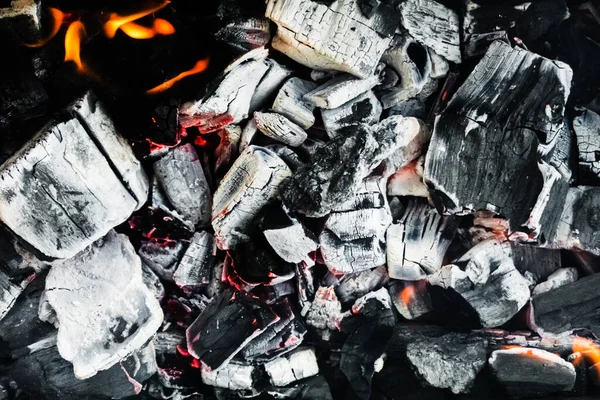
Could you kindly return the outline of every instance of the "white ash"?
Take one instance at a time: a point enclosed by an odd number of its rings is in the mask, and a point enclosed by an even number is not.
[[[313,376],[319,373],[319,369],[314,349],[310,348],[300,348],[292,352],[276,358],[264,364],[264,367],[269,377],[272,384],[276,386],[285,386],[289,384],[308,377]]]
[[[273,139],[293,147],[300,146],[306,139],[308,135],[302,128],[284,116],[277,113],[263,112],[254,112],[254,118],[257,128],[265,135]]]
[[[286,117],[304,129],[307,129],[314,125],[315,121],[314,110],[314,106],[304,100],[304,95],[315,89],[318,84],[295,77],[286,81],[279,91],[271,107],[272,111],[276,112]]]
[[[571,267],[569,268],[561,268],[551,274],[547,279],[547,280],[536,285],[532,292],[533,296],[549,291],[576,281],[579,277],[579,274],[576,268]]]

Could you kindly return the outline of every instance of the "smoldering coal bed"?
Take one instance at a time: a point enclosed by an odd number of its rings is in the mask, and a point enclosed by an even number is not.
[[[597,398],[600,393],[600,199],[600,5],[586,0],[485,1],[481,0],[148,0],[143,2],[42,0],[0,0],[0,47],[4,59],[0,87],[0,400],[25,399],[368,399]]]

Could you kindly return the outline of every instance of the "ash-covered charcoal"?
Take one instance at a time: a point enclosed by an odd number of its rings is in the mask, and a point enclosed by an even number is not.
[[[387,232],[387,264],[390,277],[394,279],[411,280],[421,279],[427,275],[435,272],[442,267],[444,256],[454,237],[457,228],[457,224],[454,216],[441,216],[425,202],[411,200],[398,224],[391,225]]]
[[[253,392],[260,377],[260,371],[257,366],[237,361],[233,361],[226,364],[217,370],[213,370],[207,367],[201,367],[201,373],[202,383],[212,386],[237,391],[248,391]]]
[[[299,126],[284,116],[277,113],[267,112],[254,112],[254,119],[258,130],[262,132],[266,136],[290,146],[295,147],[300,146],[305,141],[308,136],[306,132]]]
[[[433,305],[428,289],[426,280],[420,280],[418,281],[393,281],[389,287],[389,291],[392,303],[401,316],[408,320],[416,319],[434,310]]]
[[[577,171],[577,156],[573,150],[577,144],[572,141],[571,123],[566,115],[563,124],[563,128],[560,132],[553,150],[545,157],[548,163],[556,169],[564,179],[571,183],[574,181],[574,175],[573,171]]]
[[[328,340],[332,332],[338,330],[342,319],[341,306],[333,287],[319,287],[315,294],[314,299],[306,315],[306,322],[308,326],[315,328],[320,335],[324,340]]]
[[[190,354],[198,359],[212,370],[218,370],[240,351],[250,341],[265,331],[268,326],[276,322],[277,317],[267,305],[243,292],[235,292],[229,289],[212,300],[199,316],[186,331],[187,347]]]
[[[317,250],[318,244],[317,239],[314,234],[295,218],[288,213],[283,207],[276,207],[267,212],[262,222],[262,231],[264,236],[278,256],[287,262],[292,263],[299,263],[303,261],[310,265],[312,262],[309,255]]]
[[[108,369],[144,345],[162,324],[163,314],[159,304],[151,292],[144,284],[142,278],[141,262],[126,236],[111,231],[108,235],[71,259],[55,263],[46,278],[45,296],[49,304],[55,311],[59,327],[57,341],[57,346],[62,357],[73,363],[74,373],[78,378],[83,379],[93,376],[99,371]],[[86,292],[85,297],[79,294]]]
[[[213,197],[212,222],[218,247],[225,250],[233,248],[239,244],[246,242],[250,239],[248,235],[251,230],[256,218],[264,208],[275,200],[282,181],[291,175],[291,169],[273,152],[265,148],[256,146],[249,146],[234,163],[219,185]]]
[[[198,155],[192,144],[187,144],[169,150],[164,156],[153,164],[154,171],[170,203],[181,216],[195,225],[206,226],[210,223],[211,195]]]
[[[275,153],[286,163],[293,173],[295,171],[304,164],[299,155],[291,148],[285,145],[281,144],[270,144],[264,147],[271,150]]]
[[[335,291],[339,300],[344,304],[354,303],[358,298],[362,297],[373,291],[376,291],[386,284],[388,280],[388,276],[386,268],[383,265],[376,268],[355,273],[345,274],[339,281],[335,287]]]
[[[200,99],[183,104],[180,108],[180,123],[185,128],[197,126],[201,133],[207,133],[215,131],[233,123],[238,123],[249,116],[250,104],[254,92],[262,77],[268,72],[269,64],[266,60],[268,52],[265,48],[259,48],[247,53],[226,68],[219,82]]]
[[[290,353],[278,357],[264,364],[265,371],[269,377],[271,383],[275,386],[286,386],[292,383],[315,375],[319,373],[319,368],[314,349],[310,348],[299,348]]]
[[[149,126],[149,137],[154,143],[158,143],[169,146],[173,146],[176,145],[179,138],[179,118],[178,111],[180,103],[177,98],[172,98],[167,101],[160,102],[155,108]]]
[[[535,295],[532,300],[528,321],[531,328],[542,336],[556,336],[579,329],[588,329],[595,335],[600,335],[600,323],[597,317],[597,312],[600,302],[600,295],[597,290],[600,280],[600,274],[593,274],[547,292]]]
[[[568,392],[574,387],[576,376],[575,369],[572,364],[564,360],[558,355],[539,349],[517,347],[505,350],[494,351],[489,359],[490,370],[495,378],[509,395],[519,397],[537,397],[559,392]]]
[[[452,265],[446,265],[428,277],[429,282],[433,285],[452,290],[463,298],[475,312],[478,316],[481,324],[485,327],[497,327],[508,321],[529,301],[530,293],[528,282],[515,267],[511,255],[509,243],[492,239],[480,243],[471,249]],[[458,267],[465,264],[464,268]]]
[[[246,150],[252,143],[258,131],[255,120],[251,117],[247,122],[242,131],[241,138],[239,143],[238,150],[240,154]]]
[[[218,177],[224,175],[238,155],[238,149],[242,133],[242,129],[236,125],[229,125],[218,132],[220,140],[218,146],[215,150],[216,161],[215,162],[215,173]]]
[[[336,108],[330,109],[321,109],[321,114],[324,126],[328,136],[331,138],[335,137],[342,128],[357,124],[376,124],[381,119],[382,108],[381,104],[373,92],[370,90]]]
[[[406,356],[418,376],[428,385],[439,388],[448,388],[455,394],[468,393],[473,386],[477,376],[486,364],[486,340],[470,334],[450,333],[436,338],[420,338],[408,344]]]
[[[269,68],[260,81],[253,93],[249,111],[250,114],[258,110],[268,106],[277,93],[277,92],[282,85],[292,74],[293,70],[288,67],[283,65],[272,59],[268,58],[265,61]]]
[[[156,299],[160,301],[164,298],[166,293],[165,288],[161,281],[159,277],[152,269],[142,262],[142,279],[144,283],[152,293]]]
[[[139,249],[138,254],[143,262],[147,266],[162,279],[172,281],[173,279],[173,273],[185,251],[185,247],[182,241],[172,241],[166,244],[160,244],[153,241],[143,241]]]
[[[14,34],[19,39],[29,43],[33,43],[40,39],[42,26],[41,22],[42,18],[42,12],[41,1],[37,0],[13,0],[0,3],[0,30]]]
[[[66,111],[72,116],[65,121],[52,121],[0,168],[0,212],[2,221],[16,234],[46,256],[54,258],[65,258],[73,256],[125,220],[146,201],[148,193],[148,179],[128,144],[115,133],[112,122],[90,95],[86,95]]]
[[[361,95],[376,86],[379,82],[379,76],[375,75],[364,79],[359,79],[346,74],[342,74],[335,77],[318,87],[304,95],[304,99],[316,107],[323,109],[333,109],[337,108]]]
[[[437,2],[432,0],[406,0],[400,7],[403,27],[407,29],[411,36],[424,45],[434,50],[435,52],[449,61],[456,63],[461,63],[460,42],[460,36],[459,34],[460,24],[458,15],[452,10]]]
[[[550,248],[537,246],[529,244],[522,244],[515,241],[510,241],[511,257],[517,270],[525,277],[535,283],[541,282],[547,278],[561,267],[561,250],[556,248]]]
[[[240,243],[235,249],[230,251],[230,256],[233,262],[233,268],[237,276],[245,283],[251,285],[267,284],[271,285],[279,283],[293,278],[295,271],[294,265],[281,259],[264,238],[256,235],[254,239],[247,243]]]
[[[598,232],[598,228],[600,223],[596,215],[597,211],[600,207],[600,187],[592,186],[580,186],[569,188],[566,194],[565,204],[559,219],[554,240],[560,247],[570,249],[578,249],[590,252],[596,255],[600,255],[600,238]]]
[[[579,274],[576,268],[569,267],[571,268],[561,268],[552,273],[546,280],[536,285],[532,292],[532,297],[558,288],[563,286],[574,282],[578,280]]]
[[[389,179],[387,185],[387,192],[388,196],[403,196],[424,197],[426,198],[430,195],[428,189],[423,179],[423,168],[425,157],[422,157],[409,163],[395,172]]]
[[[303,80],[297,77],[293,77],[286,81],[279,91],[275,99],[271,108],[275,112],[281,114],[304,129],[307,129],[313,126],[315,122],[314,110],[315,106],[304,100],[304,95],[317,88],[317,84],[310,81]]]
[[[367,77],[373,74],[382,55],[390,43],[390,37],[398,26],[400,14],[388,9],[387,12],[379,12],[372,18],[368,18],[363,15],[355,0],[343,0],[326,4],[319,2],[299,0],[269,0],[267,3],[266,16],[278,25],[277,33],[273,40],[272,47],[306,66],[320,70],[334,70],[347,72],[360,77]]]
[[[562,129],[564,109],[569,92],[572,73],[569,65],[541,57],[533,53],[495,41],[462,86],[457,91],[436,121],[425,165],[425,180],[437,205],[453,213],[485,209],[489,209],[509,219],[512,227],[518,227],[526,221],[543,185],[543,179],[538,167],[537,147],[547,137],[553,137],[558,130]]]
[[[361,399],[369,399],[371,392],[371,380],[380,363],[394,329],[395,319],[393,314],[391,300],[386,289],[382,288],[357,300],[352,307],[352,314],[344,319],[341,324],[341,332],[348,335],[341,350],[340,369],[346,377],[355,393]]]
[[[503,218],[499,217],[493,212],[486,210],[478,210],[473,215],[473,222],[467,227],[462,227],[458,229],[458,233],[461,240],[466,248],[470,248],[483,241],[495,238],[501,240],[508,238],[509,228],[509,222]]]
[[[173,274],[173,281],[180,287],[192,289],[209,284],[210,279],[210,274],[214,264],[214,253],[216,249],[214,236],[211,233],[204,231],[194,233],[190,241],[189,245],[180,260]]]
[[[215,38],[226,43],[234,49],[243,53],[266,45],[271,40],[270,22],[265,18],[250,18],[245,20],[235,21],[222,28],[215,34]]]
[[[597,185],[600,181],[600,157],[597,156],[600,154],[600,115],[590,110],[583,108],[577,108],[578,115],[573,119],[573,130],[575,134],[578,153],[578,183],[585,184]]]
[[[348,199],[348,193],[352,193],[361,185],[364,178],[382,161],[399,151],[413,147],[416,140],[421,142],[422,128],[417,119],[394,116],[384,120],[376,125],[357,125],[344,128],[340,134],[317,149],[310,162],[296,171],[282,186],[280,190],[281,197],[290,210],[299,212],[310,217],[320,217],[326,215],[340,203]],[[406,158],[405,164],[413,160]]]

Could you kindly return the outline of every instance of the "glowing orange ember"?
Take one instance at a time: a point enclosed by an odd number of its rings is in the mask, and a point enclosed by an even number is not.
[[[24,44],[28,47],[35,48],[41,47],[47,44],[59,31],[64,21],[65,17],[69,16],[69,14],[66,14],[59,10],[55,8],[49,8],[49,12],[51,17],[52,22],[51,31],[47,37],[35,43],[29,44]]]
[[[81,39],[85,34],[85,27],[81,21],[73,21],[69,26],[66,33],[65,38],[65,61],[73,61],[77,66],[79,71],[85,71],[85,68],[81,60],[80,50],[81,46]]]
[[[158,19],[154,21],[154,26],[151,28],[146,27],[133,22],[129,22],[122,25],[120,28],[125,34],[132,38],[137,39],[149,39],[154,37],[158,34],[163,35],[169,35],[175,33],[175,28],[167,21],[163,19]]]
[[[116,13],[111,13],[107,22],[105,23],[104,28],[105,33],[108,38],[113,38],[116,34],[117,30],[122,29],[124,25],[146,16],[155,12],[163,8],[170,3],[168,0],[157,5],[129,15],[120,15]]]
[[[153,28],[156,33],[162,35],[170,35],[175,33],[175,29],[171,23],[161,18],[156,18],[153,23]]]
[[[205,71],[209,64],[209,59],[207,58],[197,62],[194,67],[177,75],[177,76],[157,86],[147,91],[146,94],[155,94],[163,92],[171,88],[174,84],[182,79],[191,75],[197,74]]]
[[[595,365],[600,363],[600,346],[599,346],[589,339],[579,337],[575,336],[573,340],[573,353],[579,352],[590,365]],[[599,377],[600,379],[600,370],[597,370]]]
[[[411,301],[415,295],[415,289],[412,285],[404,288],[400,293],[400,298],[403,303],[403,304],[408,305]]]

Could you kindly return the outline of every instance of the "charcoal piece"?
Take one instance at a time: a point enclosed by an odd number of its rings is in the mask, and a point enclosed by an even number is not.
[[[212,223],[215,233],[217,246],[221,249],[231,249],[240,243],[246,242],[250,239],[248,235],[256,218],[263,208],[274,201],[279,190],[279,186],[284,179],[291,175],[291,169],[273,152],[265,148],[256,146],[249,146],[234,163],[219,185],[213,197]]]
[[[458,16],[454,11],[435,1],[431,0],[408,0],[400,5],[400,10],[402,17],[402,24],[417,41],[432,49],[441,56],[452,62],[457,63],[461,62],[459,29],[460,25]]]
[[[255,285],[263,283],[273,285],[291,279],[294,275],[294,265],[281,259],[269,245],[265,239],[256,237],[253,241],[238,245],[234,250],[230,251],[230,255],[233,261],[233,266],[236,273],[244,282],[251,285]]]
[[[418,323],[400,323],[395,325],[393,333],[386,350],[387,355],[395,359],[405,357],[408,345],[417,340],[431,338],[439,338],[446,334],[450,333],[448,329],[437,325],[429,325]]]
[[[66,258],[74,255],[124,221],[146,201],[148,190],[147,178],[129,146],[111,129],[112,121],[98,106],[91,113],[84,108],[93,100],[87,95],[67,111],[72,111],[72,117],[64,122],[52,121],[39,131],[37,135],[1,167],[0,200],[1,219],[12,231],[46,256],[54,258]]]
[[[215,175],[222,176],[228,170],[232,163],[238,155],[238,148],[242,133],[242,129],[238,126],[234,125],[229,125],[218,132],[220,140],[218,146],[215,150],[216,161],[215,162]]]
[[[420,280],[418,281],[394,281],[389,287],[389,291],[392,303],[401,316],[408,320],[416,319],[434,310],[433,305],[427,286],[427,280]]]
[[[389,179],[387,185],[387,192],[388,196],[402,196],[425,197],[429,197],[429,191],[423,180],[423,166],[425,159],[423,156],[409,163],[395,172]]]
[[[234,49],[243,53],[258,48],[265,46],[269,42],[271,38],[270,24],[268,20],[264,18],[251,18],[243,20],[231,22],[215,33],[215,38],[226,43]]]
[[[270,325],[278,319],[271,309],[265,304],[243,292],[235,292],[226,289],[222,294],[215,298],[211,302],[191,325],[186,329],[187,346],[188,352],[212,370],[218,370],[240,351],[246,344],[259,335]]]
[[[456,262],[456,264],[466,264],[463,270],[456,265],[447,265],[428,277],[429,282],[433,285],[452,290],[462,297],[472,308],[478,316],[481,324],[485,327],[497,327],[507,322],[527,303],[530,297],[528,282],[519,272],[514,265],[508,243],[492,239],[480,243],[471,249]]]
[[[335,137],[342,128],[357,124],[375,124],[379,122],[382,112],[382,108],[379,101],[372,91],[368,91],[362,94],[357,97],[334,109],[322,109],[321,113],[323,124],[328,135],[331,138]]]
[[[267,392],[275,398],[291,398],[299,400],[309,400],[313,399],[326,400],[333,400],[328,382],[322,375],[318,375],[306,379],[300,382],[294,383],[286,387],[269,388]]]
[[[41,80],[31,71],[25,70],[21,67],[16,67],[21,63],[16,62],[13,68],[3,70],[3,78],[0,87],[0,129],[8,128],[13,122],[20,121],[26,121],[44,114],[46,110],[48,102],[48,94]]]
[[[390,212],[386,206],[381,208],[369,208],[340,212],[331,213],[325,223],[324,229],[319,237],[323,259],[329,270],[335,273],[352,273],[374,268],[385,264],[385,233],[392,220]]]
[[[168,199],[178,213],[195,225],[205,226],[209,224],[210,220],[211,199],[210,190],[195,149],[191,143],[168,150],[167,154],[153,164],[154,171]]]
[[[528,322],[531,328],[542,336],[556,336],[578,329],[588,329],[596,335],[600,335],[600,323],[597,317],[597,312],[600,296],[597,289],[600,281],[600,274],[594,274],[580,279],[571,283],[533,297]]]
[[[557,170],[564,179],[571,183],[573,179],[573,170],[576,170],[576,165],[577,165],[575,152],[573,150],[576,143],[573,144],[570,120],[565,116],[565,119],[563,123],[563,128],[560,132],[553,150],[548,155],[546,158],[547,162]]]
[[[560,249],[551,248],[547,248],[510,241],[509,243],[513,261],[516,268],[523,276],[527,276],[535,282],[540,282],[546,279],[553,273],[561,267],[561,253]]]
[[[485,209],[491,210],[509,219],[513,230],[526,221],[542,187],[543,180],[537,164],[537,150],[539,143],[562,129],[565,101],[568,96],[572,72],[566,64],[546,59],[527,51],[495,41],[464,83],[453,96],[446,108],[436,120],[433,135],[426,158],[424,177],[437,206],[453,213]]]
[[[254,119],[258,130],[269,137],[292,147],[300,146],[306,139],[308,135],[302,128],[284,116],[277,113],[263,112],[254,112]]]
[[[190,243],[178,264],[173,275],[173,280],[179,287],[192,288],[207,285],[210,280],[210,273],[214,264],[215,241],[213,235],[205,231],[201,231],[194,234],[190,240]]]
[[[390,297],[386,289],[382,288],[370,293],[356,301],[352,308],[352,315],[342,320],[341,331],[348,334],[341,351],[340,369],[346,377],[355,393],[360,399],[368,399],[370,395],[371,380],[375,371],[377,361],[383,354],[391,337],[395,323]]]
[[[177,144],[179,132],[179,121],[178,116],[179,100],[175,98],[172,98],[167,101],[160,102],[155,108],[149,127],[150,132],[149,135],[152,142],[173,146]]]
[[[308,254],[317,250],[318,243],[314,234],[295,218],[290,215],[282,208],[278,208],[271,212],[267,213],[262,224],[262,229],[264,236],[278,256],[287,262],[292,263],[297,263],[310,260]]]
[[[373,74],[378,62],[390,41],[389,37],[398,26],[398,14],[393,12],[381,13],[370,19],[363,16],[354,0],[342,0],[328,5],[316,2],[300,0],[289,0],[281,1],[269,0],[267,3],[266,16],[278,25],[277,35],[273,39],[273,48],[285,54],[300,63],[314,69],[344,71],[360,77],[367,77]]]
[[[534,46],[537,41],[543,41],[543,37],[552,30],[557,29],[561,22],[570,16],[566,0],[542,0],[534,2],[518,17],[515,30],[518,37],[529,46]]]
[[[269,68],[258,84],[252,96],[249,112],[252,113],[268,105],[276,95],[279,89],[287,78],[293,73],[292,69],[279,63],[273,59],[267,58],[265,61]]]
[[[252,98],[255,90],[261,79],[269,69],[269,64],[266,60],[267,50],[260,48],[247,53],[229,65],[212,89],[200,99],[188,102],[182,105],[179,111],[180,123],[185,128],[197,126],[201,134],[216,131],[230,124],[236,124],[248,117]]]
[[[0,29],[12,33],[22,40],[26,42],[32,43],[40,39],[41,33],[41,21],[42,13],[41,2],[38,0],[13,0],[3,2],[0,6]]]
[[[264,147],[271,150],[281,158],[291,170],[293,172],[295,171],[304,164],[299,155],[293,150],[289,147],[282,144],[270,144]]]
[[[587,391],[588,381],[587,373],[588,369],[586,361],[584,356],[580,352],[576,352],[571,354],[567,357],[567,361],[568,361],[574,366],[576,375],[575,383],[573,389],[573,393],[580,395],[585,395]]]
[[[447,74],[450,67],[448,61],[444,58],[436,53],[432,48],[428,48],[428,52],[431,65],[431,69],[429,73],[429,76],[434,79],[444,78]]]
[[[202,368],[201,371],[202,383],[212,386],[233,390],[253,390],[259,378],[259,372],[257,367],[253,365],[234,361],[232,361],[217,370],[213,370],[209,368]]]
[[[570,391],[574,386],[576,377],[575,370],[572,364],[564,360],[557,355],[543,350],[526,348],[514,348],[494,351],[489,359],[490,368],[495,378],[511,396],[523,397],[542,396],[553,393]]]
[[[143,281],[146,286],[152,293],[155,298],[160,301],[165,297],[165,288],[157,274],[149,267],[144,263],[142,261],[142,277]]]
[[[318,85],[312,82],[293,77],[286,81],[279,91],[272,106],[272,111],[276,112],[286,117],[304,129],[307,129],[314,125],[315,121],[314,112],[314,106],[304,100],[304,95],[315,89]]]
[[[600,183],[600,153],[600,116],[592,111],[584,108],[575,109],[580,113],[572,120],[573,128],[576,138],[578,153],[578,181],[582,184],[596,184]]]
[[[448,388],[455,394],[468,393],[473,386],[477,376],[486,364],[486,341],[481,338],[465,334],[450,333],[437,338],[424,338],[418,339],[408,344],[406,356],[418,376],[428,385],[439,388]]]
[[[181,241],[173,241],[165,245],[159,244],[153,241],[143,241],[138,251],[138,254],[143,262],[147,266],[162,279],[172,281],[173,279],[173,273],[185,251],[185,247]]]
[[[306,324],[318,330],[318,331],[323,338],[327,340],[331,334],[331,331],[337,330],[342,319],[341,306],[333,287],[319,287],[314,297],[314,300],[310,306],[306,315]]]
[[[264,364],[265,371],[269,377],[271,383],[276,386],[286,386],[293,382],[313,376],[319,373],[319,368],[314,349],[310,348],[299,348],[290,353],[278,357]]]
[[[560,287],[574,282],[579,279],[579,275],[577,269],[572,267],[570,268],[561,268],[557,270],[548,276],[547,280],[540,283],[534,288],[532,292],[532,296],[534,296],[556,289]]]
[[[600,255],[600,239],[598,227],[600,226],[597,216],[597,211],[600,206],[600,187],[590,186],[580,186],[569,188],[566,195],[565,204],[560,217],[555,237],[555,241],[560,247],[569,249],[573,248],[587,251],[596,255]]]
[[[340,280],[335,289],[337,296],[343,304],[353,303],[357,299],[366,295],[370,292],[377,290],[387,283],[388,279],[387,271],[384,265],[376,268],[355,273],[345,274]]]
[[[438,270],[442,267],[444,256],[454,237],[457,228],[457,224],[454,216],[441,216],[426,203],[412,200],[408,205],[404,214],[398,223],[391,226],[387,233],[388,244],[387,249],[387,260],[388,270],[391,278],[395,279],[412,280],[419,279]]]
[[[280,193],[283,200],[290,210],[299,212],[311,217],[320,217],[329,213],[335,206],[346,198],[379,163],[399,149],[410,148],[417,142],[421,142],[423,134],[420,123],[416,119],[393,116],[373,126],[360,125],[344,128],[344,132],[334,138],[318,149],[309,163],[299,169],[282,185]],[[413,160],[406,159],[406,163]]]
[[[375,75],[364,79],[360,79],[344,74],[335,77],[318,87],[304,95],[304,99],[311,104],[322,109],[333,109],[339,107],[376,86],[379,82],[379,77]]]
[[[162,322],[163,314],[159,304],[151,292],[144,284],[142,278],[141,263],[126,235],[111,233],[71,259],[55,263],[47,276],[45,294],[50,305],[55,311],[59,326],[57,341],[57,346],[62,357],[73,363],[74,372],[76,377],[83,379],[93,376],[99,371],[108,369],[143,346],[157,330]],[[84,291],[87,296],[79,296]]]
[[[241,138],[239,143],[238,150],[240,154],[247,149],[247,147],[251,145],[254,138],[258,132],[258,127],[257,129],[256,123],[253,118],[249,118],[247,122],[242,131]]]

